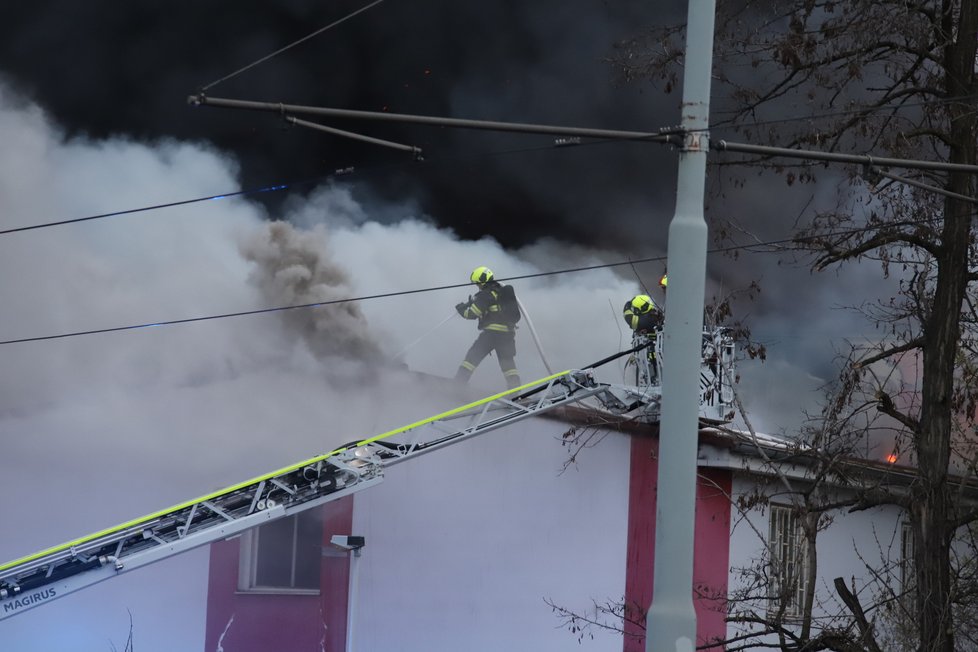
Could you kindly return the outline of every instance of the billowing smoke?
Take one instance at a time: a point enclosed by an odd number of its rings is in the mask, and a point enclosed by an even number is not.
[[[146,19],[141,3],[44,1],[10,9],[0,27],[0,56],[10,77],[54,114],[70,136],[98,138],[97,148],[132,145],[116,136],[155,141],[163,133],[182,142],[206,140],[236,155],[235,172],[177,188],[128,182],[155,164],[153,156],[142,156],[140,165],[112,168],[116,183],[100,177],[109,166],[81,166],[71,177],[104,195],[114,207],[187,196],[183,190],[210,192],[296,182],[287,193],[258,193],[264,204],[240,204],[260,220],[270,215],[304,228],[324,224],[334,245],[340,228],[377,223],[395,228],[407,219],[418,221],[410,234],[434,237],[408,261],[402,240],[358,253],[364,258],[344,264],[358,293],[415,288],[414,278],[436,285],[464,281],[470,268],[487,263],[501,276],[662,253],[675,198],[675,153],[652,143],[608,143],[556,148],[552,138],[336,120],[335,126],[424,148],[424,161],[357,141],[283,127],[280,116],[186,106],[185,95],[364,5],[357,0],[314,5],[285,1],[246,12],[228,0],[193,4]],[[687,7],[683,2],[612,3],[594,0],[483,3],[433,0],[422,7],[389,1],[208,90],[209,95],[415,114],[651,131],[679,123],[679,93],[665,95],[643,83],[617,84],[607,59],[615,53],[614,43],[658,22],[681,23]],[[763,290],[757,303],[738,308],[768,347],[769,362],[741,374],[747,405],[765,404],[752,421],[764,431],[795,431],[802,408],[814,409],[819,387],[834,378],[833,349],[866,332],[865,319],[841,309],[890,292],[872,264],[813,276],[804,268],[782,267],[776,254],[709,257],[710,294],[758,280]],[[398,311],[361,304],[383,356],[438,375],[450,375],[474,333],[455,320],[428,334],[466,293],[446,291],[393,302]],[[619,268],[615,289],[586,318],[575,285],[603,276],[574,275],[554,289],[543,280],[518,284],[548,355],[558,358],[560,340],[582,320],[600,319],[601,354],[623,338],[616,306],[636,284],[629,268]],[[711,217],[734,217],[760,239],[783,240],[806,211],[837,192],[827,169],[816,186],[788,187],[775,178],[741,187],[728,183],[707,209]],[[269,337],[251,345],[269,354],[317,357],[297,325],[287,343]],[[524,326],[519,363],[528,378],[544,368]],[[61,46],[80,31],[111,36],[87,40],[73,52],[71,75],[65,74]],[[235,297],[236,289],[207,300],[209,307],[267,306],[255,296]],[[28,181],[10,200],[30,199],[33,211],[59,213]],[[32,151],[34,131],[11,134],[7,149]],[[353,166],[343,185],[319,185],[307,181]],[[162,319],[140,313],[104,314],[102,322]],[[660,265],[635,266],[652,290]],[[187,303],[158,304],[158,316],[186,311]],[[120,280],[118,290],[138,294],[136,278]],[[546,239],[554,243],[546,260],[532,257]],[[562,295],[558,313],[552,319],[542,307]],[[472,381],[494,377],[490,359]],[[244,264],[233,248],[219,265]],[[32,177],[28,159],[10,178]],[[289,324],[285,315],[256,319],[264,323]],[[432,338],[445,343],[435,351],[421,353]],[[214,220],[213,205],[195,225]],[[466,252],[456,257],[433,245]],[[71,215],[87,204],[73,201]],[[194,151],[173,144],[173,153]],[[68,277],[83,279],[90,268]]]
[[[370,336],[368,326],[358,303],[346,301],[351,298],[348,273],[329,258],[330,247],[325,229],[320,227],[310,231],[298,230],[288,223],[279,221],[263,225],[242,244],[242,255],[256,266],[249,279],[259,290],[263,302],[270,306],[292,306],[322,303],[329,305],[303,310],[291,310],[283,316],[288,329],[303,341],[320,360],[341,356],[372,363],[379,357],[379,348]]]
[[[409,205],[385,204],[383,224],[343,186],[324,185],[270,222],[263,207],[240,199],[224,199],[0,236],[0,298],[5,306],[0,338],[6,340],[133,326],[125,330],[0,346],[0,513],[4,521],[0,558],[7,561],[244,480],[361,437],[374,435],[501,390],[505,385],[494,359],[484,361],[466,388],[447,383],[476,333],[475,324],[458,318],[453,309],[473,288],[434,289],[467,282],[472,267],[488,264],[503,278],[600,263],[614,255],[550,241],[512,253],[490,238],[465,242]],[[0,137],[11,146],[0,149],[0,230],[234,191],[237,165],[209,148],[173,141],[142,144],[120,138],[105,140],[68,137],[40,108],[0,87]],[[150,652],[194,647],[202,632],[206,552],[195,552],[57,601],[3,623],[4,646],[23,652],[79,647],[101,649],[109,639],[121,647],[132,611],[141,648]],[[583,366],[627,344],[619,312],[623,298],[638,291],[637,283],[607,270],[513,281],[542,343],[538,351],[526,323],[519,331],[517,361],[526,380],[557,370]],[[157,323],[404,291],[393,297],[153,327]],[[604,368],[608,380],[621,380],[621,367]]]

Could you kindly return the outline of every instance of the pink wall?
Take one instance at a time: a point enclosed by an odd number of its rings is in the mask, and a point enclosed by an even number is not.
[[[697,618],[697,647],[726,636],[725,602],[712,596],[726,595],[729,558],[731,474],[727,471],[700,468],[697,487],[693,578],[695,587],[694,602]],[[641,622],[642,626],[626,623],[623,650],[627,652],[645,652],[644,626],[645,615],[652,598],[655,528],[654,512],[656,499],[658,438],[633,436],[631,448],[627,563],[625,597],[628,606],[627,619]]]
[[[694,602],[697,618],[698,646],[726,638],[726,599],[729,571],[729,545],[730,541],[732,473],[726,469],[698,469],[693,575],[696,598]]]
[[[206,628],[205,651],[217,651],[220,638],[232,615],[234,619],[222,643],[223,649],[238,652],[266,652],[270,650],[285,652],[319,652],[324,641],[326,650],[342,650],[345,646],[345,639],[349,561],[346,553],[329,554],[330,537],[335,534],[351,534],[353,502],[353,496],[323,504],[323,545],[326,552],[322,558],[319,595],[280,595],[237,593],[239,550],[239,540],[222,541],[211,545]]]

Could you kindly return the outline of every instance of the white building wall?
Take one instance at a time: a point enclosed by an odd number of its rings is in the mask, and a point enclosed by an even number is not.
[[[904,519],[901,509],[893,506],[883,506],[851,513],[844,509],[833,511],[831,524],[818,534],[816,547],[818,558],[814,615],[817,620],[847,613],[835,590],[834,579],[841,576],[867,607],[873,600],[873,575],[866,565],[878,570],[890,564],[896,578],[898,571],[892,566],[900,562],[900,529]],[[737,499],[754,493],[759,478],[745,473],[737,473],[733,480],[733,504],[731,521],[729,590],[732,594],[745,586],[748,580],[741,576],[738,569],[749,567],[765,555],[769,531],[769,509],[764,505],[754,506],[745,513],[737,509]],[[769,495],[782,494],[771,499],[773,503],[789,504],[781,481],[768,479],[766,491]],[[728,627],[728,636],[734,636],[744,630],[733,622]],[[762,613],[767,606],[763,600],[756,603],[755,608]]]
[[[578,645],[575,636],[562,627],[543,599],[583,612],[593,612],[592,601],[620,600],[624,594],[629,473],[629,437],[609,432],[599,444],[580,455],[576,465],[561,473],[570,451],[560,443],[568,424],[537,417],[392,467],[380,485],[355,496],[354,533],[367,537],[360,568],[354,627],[358,650],[400,651],[463,650],[470,652],[510,650],[559,651],[575,648],[587,651],[620,652],[622,645],[621,635],[601,634]]]
[[[837,594],[834,585],[834,578],[843,577],[848,587],[858,595],[866,607],[876,600],[868,593],[873,583],[873,575],[867,565],[877,572],[888,573],[891,580],[898,581],[899,575],[898,566],[901,558],[900,531],[904,518],[903,511],[895,506],[882,506],[862,511],[850,513],[846,510],[835,512],[834,521],[826,531],[820,534],[817,542],[819,572],[817,595],[832,596],[833,600],[825,604],[827,613],[839,613],[845,608],[839,599],[834,599]]]

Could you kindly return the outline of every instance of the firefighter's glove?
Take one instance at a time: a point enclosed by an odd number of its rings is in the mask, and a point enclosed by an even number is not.
[[[463,302],[464,303],[460,303],[456,304],[455,308],[459,315],[464,316],[465,312],[467,308],[467,304]]]

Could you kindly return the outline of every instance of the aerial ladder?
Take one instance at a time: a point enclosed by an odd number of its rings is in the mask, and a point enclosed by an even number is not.
[[[372,437],[352,442],[328,452],[174,506],[0,565],[0,621],[100,582],[206,544],[226,539],[271,521],[301,512],[374,486],[383,480],[385,468],[526,419],[577,403],[615,415],[630,415],[651,422],[658,421],[662,374],[661,336],[636,336],[632,348],[602,360],[582,370],[564,371]],[[733,389],[724,384],[732,375],[723,372],[734,364],[734,346],[731,336],[723,329],[704,334],[704,352],[701,367],[701,418],[714,422],[728,421]],[[632,356],[625,368],[635,364],[635,385],[621,385],[597,382],[593,369],[624,355]]]

